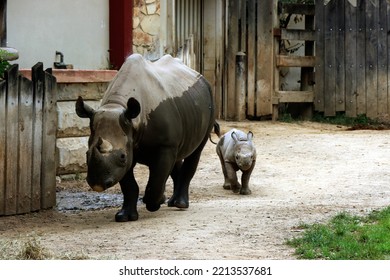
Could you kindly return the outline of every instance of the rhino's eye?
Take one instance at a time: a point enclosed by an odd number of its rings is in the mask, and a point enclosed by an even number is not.
[[[120,163],[123,165],[127,164],[126,163],[126,155],[123,153],[121,153],[119,159]]]

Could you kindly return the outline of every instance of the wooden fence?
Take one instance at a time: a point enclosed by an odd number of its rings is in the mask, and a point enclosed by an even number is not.
[[[55,206],[56,200],[56,160],[55,155],[57,118],[56,105],[56,79],[48,73],[44,72],[42,63],[38,63],[32,69],[32,81],[20,75],[17,65],[13,65],[5,74],[5,78],[0,83],[0,215],[8,215],[25,213]]]
[[[390,3],[385,0],[326,0],[316,0],[315,22],[316,26],[316,73],[315,98],[314,103],[316,111],[323,112],[327,116],[333,116],[338,112],[345,112],[347,116],[355,116],[363,114],[375,118],[382,115],[388,115],[390,108],[389,88],[390,78],[390,44],[389,38],[390,18]]]

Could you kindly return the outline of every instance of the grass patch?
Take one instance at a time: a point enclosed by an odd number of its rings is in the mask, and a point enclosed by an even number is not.
[[[350,260],[383,260],[390,259],[390,206],[380,211],[374,211],[366,217],[353,216],[347,213],[340,213],[333,218],[326,224],[300,225],[300,228],[304,229],[303,235],[288,241],[287,244],[296,248],[295,253],[302,259]]]

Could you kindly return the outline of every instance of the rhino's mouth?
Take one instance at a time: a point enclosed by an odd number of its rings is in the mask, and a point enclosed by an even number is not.
[[[93,190],[97,192],[101,192],[105,191],[105,188],[102,186],[99,185],[95,185],[91,187]]]

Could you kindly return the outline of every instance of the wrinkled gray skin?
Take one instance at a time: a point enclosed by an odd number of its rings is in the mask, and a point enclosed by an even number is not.
[[[137,204],[140,191],[133,172],[135,164],[139,163],[149,167],[149,179],[145,189],[143,201],[149,211],[157,211],[165,200],[164,192],[167,179],[171,175],[174,185],[174,192],[167,205],[182,208],[189,208],[188,187],[196,169],[203,149],[215,122],[212,94],[208,82],[198,73],[168,55],[155,62],[146,61],[141,55],[134,54],[127,59],[106,91],[100,107],[96,110],[87,105],[80,96],[76,103],[76,112],[80,118],[89,118],[91,134],[89,139],[87,157],[87,182],[94,191],[103,191],[119,182],[124,198],[122,209],[115,215],[115,220],[119,222],[138,220]]]
[[[223,189],[231,189],[234,193],[238,193],[245,195],[251,194],[251,190],[249,188],[249,182],[251,174],[255,166],[256,160],[256,150],[252,142],[253,134],[250,130],[247,134],[237,129],[232,129],[221,137],[216,147],[216,151],[219,157],[224,175],[224,182]],[[241,184],[238,182],[237,173],[240,169],[242,173],[241,180]]]

